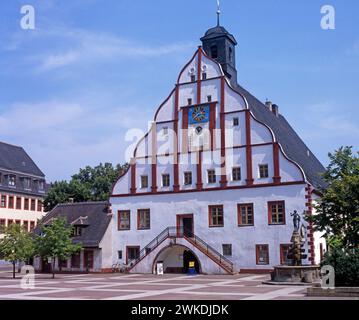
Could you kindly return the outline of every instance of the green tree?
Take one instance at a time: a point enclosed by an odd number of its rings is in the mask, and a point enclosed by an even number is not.
[[[40,255],[42,259],[47,259],[51,258],[52,264],[52,277],[55,278],[55,265],[56,257],[59,261],[69,259],[71,255],[81,250],[81,244],[73,244],[71,239],[73,232],[73,227],[68,225],[65,219],[61,218],[54,218],[49,225],[42,225],[41,228],[40,234],[35,236],[36,252]]]
[[[50,211],[59,203],[63,203],[71,201],[77,202],[98,201],[106,201],[110,195],[112,187],[118,176],[123,174],[128,169],[128,164],[122,165],[118,165],[115,167],[110,163],[101,164],[93,168],[89,166],[83,169],[80,169],[79,173],[73,175],[70,181],[60,181],[53,183],[51,188],[47,196],[44,201],[45,209],[46,211]]]
[[[34,244],[33,239],[30,234],[26,231],[20,225],[16,224],[12,224],[5,229],[4,237],[0,241],[0,251],[4,257],[5,260],[11,262],[13,266],[13,278],[15,278],[15,272],[16,262],[27,261],[34,256]]]
[[[356,248],[359,246],[359,160],[358,153],[354,155],[351,147],[342,147],[333,154],[329,152],[330,163],[323,176],[328,188],[321,190],[322,196],[315,206],[317,214],[310,217],[314,224],[315,230],[323,231],[326,238],[331,246],[347,249]]]

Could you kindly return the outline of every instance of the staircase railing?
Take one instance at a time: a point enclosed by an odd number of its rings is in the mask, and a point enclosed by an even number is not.
[[[213,259],[219,264],[232,273],[233,269],[233,263],[229,259],[224,256],[211,246],[199,237],[195,235],[192,231],[185,229],[182,227],[169,227],[164,230],[158,235],[140,251],[137,257],[132,259],[128,259],[128,267],[131,268],[133,267],[155,249],[164,241],[168,238],[184,238],[203,252]]]

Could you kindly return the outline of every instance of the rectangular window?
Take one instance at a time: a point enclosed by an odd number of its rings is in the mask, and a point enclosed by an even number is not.
[[[207,97],[207,102],[212,102],[212,97],[213,96],[209,95]]]
[[[22,208],[22,198],[20,197],[16,197],[16,209],[21,210]]]
[[[185,172],[184,175],[184,185],[192,185],[192,172]]]
[[[42,200],[38,200],[37,205],[37,210],[38,212],[42,212],[43,208],[43,204]]]
[[[170,185],[170,175],[168,174],[163,174],[162,177],[162,186],[165,187],[169,187]]]
[[[29,222],[27,221],[23,221],[23,226],[24,230],[28,232],[29,230]]]
[[[80,252],[79,253],[73,254],[71,257],[71,268],[80,268],[81,255]]]
[[[269,246],[266,244],[262,244],[264,245],[256,245],[256,264],[259,265],[268,265],[269,263]]]
[[[268,165],[266,164],[264,165],[259,165],[259,176],[261,179],[264,178],[268,178],[269,176],[268,169]]]
[[[66,260],[60,260],[59,265],[59,267],[63,268],[67,268],[67,264],[69,262]]]
[[[237,209],[238,207],[238,225],[241,226],[253,226],[254,224],[254,214],[253,205],[252,203],[250,204],[238,204]]]
[[[274,225],[278,224],[280,225],[285,224],[285,202],[283,201],[276,201],[274,202],[268,202],[268,223]]]
[[[195,75],[191,75],[191,82],[195,82],[196,80],[196,76]]]
[[[241,168],[239,167],[236,167],[232,168],[232,180],[235,181],[240,181],[241,179]]]
[[[1,195],[0,203],[0,207],[2,208],[6,208],[6,195]]]
[[[42,190],[40,191],[44,190],[44,181],[40,180],[38,183],[38,190]]]
[[[20,225],[21,225],[21,220],[15,220],[15,224]]]
[[[32,232],[35,228],[35,221],[30,221],[30,232]]]
[[[29,210],[29,200],[30,199],[26,198],[24,200],[24,210]]]
[[[0,233],[3,233],[5,229],[6,224],[6,220],[4,219],[0,219]]]
[[[9,227],[10,226],[14,223],[14,220],[9,219],[7,222],[7,226]]]
[[[143,230],[150,229],[150,209],[139,209],[138,212],[138,220],[137,222],[138,230]]]
[[[164,136],[168,135],[168,127],[163,127],[162,130],[162,132]]]
[[[127,247],[127,264],[128,262],[129,261],[134,260],[139,258],[140,248],[141,247]]]
[[[141,177],[141,188],[146,189],[144,188],[148,188],[148,176],[146,175],[142,176]]]
[[[13,209],[14,207],[14,197],[13,196],[9,196],[8,202],[9,200],[8,204],[8,208]]]
[[[216,179],[215,170],[209,170],[207,171],[208,179],[208,183],[211,184],[216,183]]]
[[[35,211],[36,209],[36,200],[35,199],[31,199],[31,211]]]
[[[291,259],[288,259],[288,255],[291,245],[289,244],[281,244],[280,247],[280,263],[283,265],[291,265]]]
[[[192,99],[190,98],[187,99],[188,105],[192,105]]]
[[[23,181],[23,185],[24,189],[30,189],[31,185],[31,179],[29,178],[24,178]]]
[[[217,205],[213,206],[209,206],[209,226],[212,227],[223,227],[224,225],[224,220],[223,205]]]
[[[223,255],[226,256],[232,256],[232,244],[224,244],[222,245]]]
[[[118,253],[118,260],[122,260],[123,256],[122,250],[119,250]]]
[[[207,73],[203,72],[202,75],[202,80],[206,80],[207,78]]]
[[[130,211],[128,210],[124,211],[118,211],[118,230],[130,230]]]
[[[235,117],[234,119],[233,117],[233,126],[239,126],[239,118]]]

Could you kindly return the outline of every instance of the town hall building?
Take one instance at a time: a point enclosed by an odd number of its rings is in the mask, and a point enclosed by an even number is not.
[[[287,254],[293,229],[292,214],[296,210],[301,216],[301,231],[304,241],[304,248],[308,256],[304,263],[318,264],[325,248],[324,240],[314,233],[312,225],[305,220],[303,216],[314,214],[313,203],[325,185],[319,174],[326,170],[289,124],[277,106],[269,101],[261,102],[237,83],[236,54],[236,38],[218,23],[216,27],[209,29],[201,39],[202,44],[180,72],[175,87],[156,112],[151,129],[138,144],[127,172],[120,177],[114,186],[110,199],[112,214],[112,257],[103,268],[109,268],[111,263],[127,265],[131,272],[146,273],[156,272],[156,264],[162,262],[165,272],[186,272],[191,261],[198,272],[211,274],[255,271],[266,272],[276,265],[288,263]]]

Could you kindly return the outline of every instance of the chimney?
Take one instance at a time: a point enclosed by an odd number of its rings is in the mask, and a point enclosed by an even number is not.
[[[265,104],[270,111],[272,111],[272,102],[268,100],[265,102]]]
[[[279,115],[279,109],[278,105],[274,104],[272,106],[272,110],[271,110],[276,117],[280,116]]]

